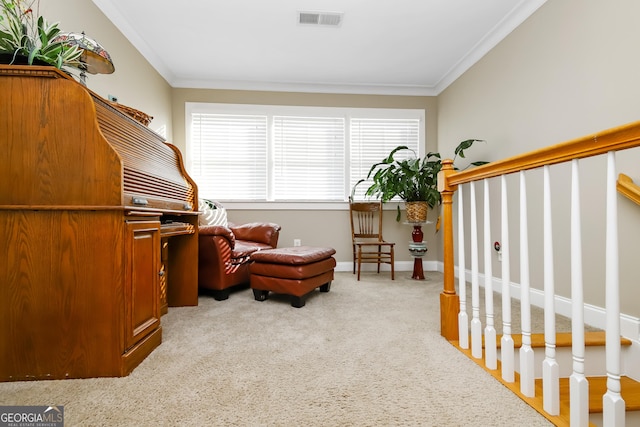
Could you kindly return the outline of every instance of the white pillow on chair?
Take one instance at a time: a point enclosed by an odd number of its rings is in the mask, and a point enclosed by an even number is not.
[[[199,225],[209,225],[228,226],[227,213],[225,208],[217,202],[205,199],[199,199],[199,211],[201,212],[199,216]]]

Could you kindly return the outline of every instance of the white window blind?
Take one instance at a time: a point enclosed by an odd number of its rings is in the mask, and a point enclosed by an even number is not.
[[[191,163],[190,173],[197,184],[202,197],[223,200],[265,200],[267,192],[267,120],[266,116],[213,114],[205,113],[191,113],[191,141],[190,145]]]
[[[382,161],[395,146],[407,145],[419,154],[424,140],[424,110],[274,106],[229,104],[186,103],[186,121],[190,127],[187,131],[186,165],[189,172],[197,183],[199,197],[231,202],[273,201],[278,202],[342,202],[347,200],[355,183],[366,176],[372,164]],[[369,183],[362,183],[358,188],[357,198],[361,199]]]
[[[275,116],[273,120],[274,161],[273,172],[273,200],[342,200],[344,196],[345,168],[345,118],[336,117],[301,117]]]
[[[419,154],[420,130],[420,119],[414,119],[353,118],[352,117],[350,131],[351,138],[350,149],[350,166],[351,172],[350,189],[362,178],[366,178],[371,166],[382,161],[394,148],[405,145]],[[372,181],[368,180],[359,184],[354,194],[354,200],[361,200],[365,198],[366,189],[371,185]],[[404,150],[393,156],[398,159],[408,158],[412,153]]]

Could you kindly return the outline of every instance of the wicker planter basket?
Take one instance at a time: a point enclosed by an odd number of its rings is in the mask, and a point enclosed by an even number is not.
[[[422,201],[415,202],[405,202],[407,222],[426,222],[427,220],[428,206],[426,202]]]
[[[141,111],[116,102],[110,102],[112,106],[136,120],[146,126],[148,126],[153,119],[153,117]]]

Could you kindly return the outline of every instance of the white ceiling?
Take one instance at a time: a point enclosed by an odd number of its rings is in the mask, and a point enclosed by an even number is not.
[[[174,87],[404,95],[437,95],[539,8],[547,0],[186,0],[92,0],[167,81]],[[296,22],[300,11],[344,13],[342,23],[337,27],[304,25]]]

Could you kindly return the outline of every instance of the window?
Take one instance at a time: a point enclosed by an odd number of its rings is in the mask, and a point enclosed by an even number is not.
[[[342,200],[344,196],[345,154],[345,119],[340,117],[307,117],[275,116],[273,122],[273,142],[274,150],[273,163],[272,200]]]
[[[187,169],[197,183],[200,197],[224,201],[261,202],[292,202],[315,201],[342,202],[347,200],[355,183],[366,176],[371,166],[382,159],[397,145],[406,145],[418,153],[424,137],[424,110],[299,107],[187,103]],[[357,187],[357,197],[362,198],[368,185],[363,183]]]
[[[419,153],[419,148],[421,121],[417,119],[387,119],[353,118],[351,122],[351,141],[350,145],[351,155],[351,166],[350,189],[361,179],[366,178],[372,165],[381,162],[396,147],[404,145]],[[373,181],[367,180],[358,185],[354,194],[355,200],[364,199],[366,190]],[[409,155],[405,150],[393,157],[401,159]]]
[[[214,198],[218,200],[264,200],[267,189],[267,144],[267,121],[265,116],[251,115],[194,113],[191,116],[191,142],[187,150],[190,155],[190,173],[198,185],[199,193],[203,198]]]

